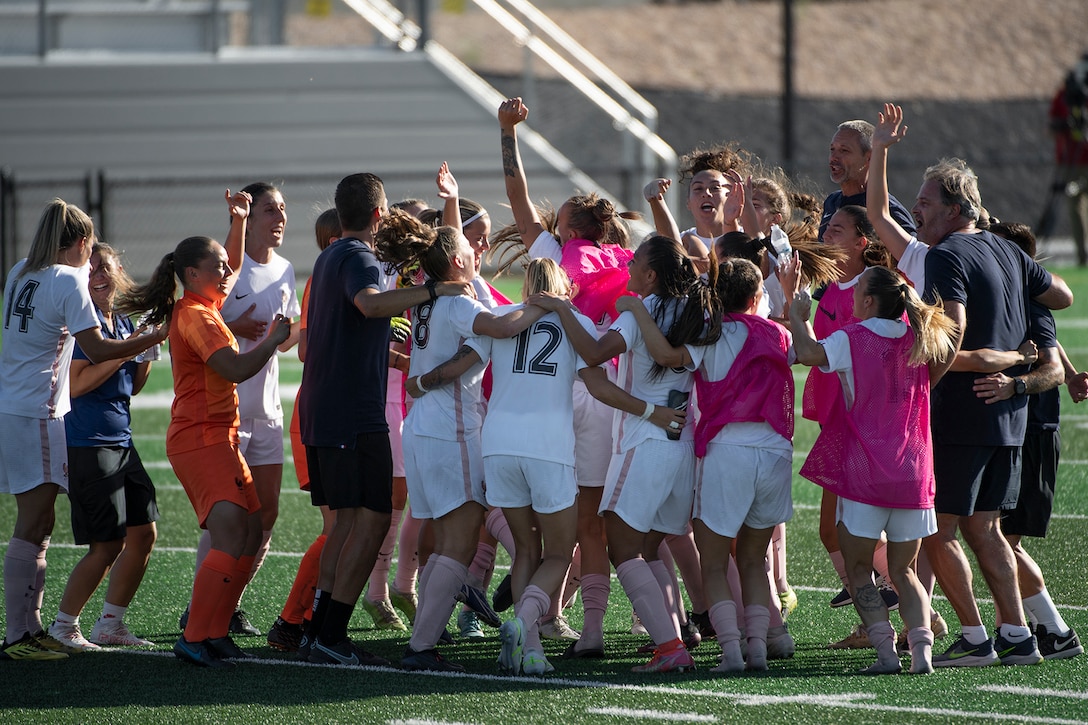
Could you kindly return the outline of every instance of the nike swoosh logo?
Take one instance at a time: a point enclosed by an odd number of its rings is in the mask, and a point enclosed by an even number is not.
[[[1017,647],[1013,646],[998,652],[998,657],[1002,658],[1014,651]]]
[[[1059,651],[1063,650],[1075,641],[1075,636],[1070,636],[1069,638],[1063,641],[1057,640],[1055,641],[1053,646],[1055,651]]]
[[[835,321],[837,316],[837,312],[832,312],[825,308],[820,307],[822,308],[819,308],[830,320]]]
[[[949,659],[958,659],[967,656],[977,655],[978,649],[974,650],[967,651],[955,653],[957,652],[949,653],[948,656]],[[1016,647],[1012,647],[1007,651],[1011,651]]]
[[[250,293],[245,293],[247,294],[241,295],[236,294],[236,299],[239,300],[244,299],[244,298],[249,296]]]

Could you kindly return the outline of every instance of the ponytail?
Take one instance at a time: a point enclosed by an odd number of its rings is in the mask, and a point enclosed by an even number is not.
[[[134,287],[131,291],[120,296],[115,308],[120,313],[132,317],[147,313],[142,322],[155,325],[170,322],[178,292],[179,280],[183,285],[182,275],[187,268],[195,267],[211,254],[212,245],[217,244],[212,238],[201,236],[194,236],[182,240],[173,252],[166,254],[155,269],[148,283]]]
[[[38,271],[55,264],[58,253],[85,238],[91,243],[95,237],[93,223],[89,216],[79,208],[56,197],[48,203],[43,211],[29,251],[23,272]]]

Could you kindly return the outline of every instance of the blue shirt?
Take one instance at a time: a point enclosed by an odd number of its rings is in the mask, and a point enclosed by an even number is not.
[[[95,389],[71,399],[71,409],[64,418],[68,447],[92,447],[109,446],[132,447],[130,401],[133,394],[137,363],[131,360],[124,363],[119,370]],[[134,327],[128,317],[114,315],[114,329],[110,331],[102,312],[96,309],[103,337],[118,340],[126,339],[134,333]],[[77,343],[74,348],[73,360],[90,360]]]

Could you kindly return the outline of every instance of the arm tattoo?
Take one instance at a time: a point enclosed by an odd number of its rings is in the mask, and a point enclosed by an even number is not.
[[[420,379],[428,390],[436,387],[440,387],[459,377],[460,375],[454,375],[450,372],[450,368],[456,365],[468,355],[475,354],[475,350],[464,344],[452,357],[432,370],[420,377]]]
[[[518,170],[518,159],[516,139],[513,135],[503,132],[501,138],[503,166],[505,175],[511,177],[515,176]]]

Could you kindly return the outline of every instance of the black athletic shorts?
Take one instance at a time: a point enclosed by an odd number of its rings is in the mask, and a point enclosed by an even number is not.
[[[1021,448],[1012,446],[959,446],[935,444],[933,448],[934,469],[936,480],[935,510],[939,514],[970,516],[976,511],[995,511],[1015,508],[1020,487],[1021,467]]]
[[[1052,512],[1061,440],[1059,431],[1029,431],[1026,435],[1022,452],[1022,469],[1020,493],[1016,508],[1002,513],[1001,525],[1003,533],[1023,536],[1046,537]]]
[[[143,465],[138,453],[134,447],[104,446],[100,447],[68,447],[69,486],[68,495],[70,500],[72,527],[75,543],[85,545],[93,541],[102,542],[124,539],[127,526],[146,525],[159,519],[155,488]]]
[[[310,477],[310,488],[311,500],[314,506],[326,505],[333,510],[352,508],[364,508],[380,513],[392,513],[392,491],[393,463],[389,435],[385,432],[374,433],[362,433],[357,436],[354,448],[306,446],[307,466]]]

